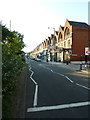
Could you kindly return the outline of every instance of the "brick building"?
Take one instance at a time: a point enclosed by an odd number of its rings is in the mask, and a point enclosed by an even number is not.
[[[67,53],[69,57],[70,55],[70,60],[72,61],[76,61],[85,60],[85,47],[86,47],[88,46],[89,38],[88,34],[90,27],[89,25],[83,22],[77,22],[66,20],[65,26],[64,29],[64,50],[63,48],[64,54],[64,60],[68,59],[66,57]]]
[[[65,25],[64,27],[60,26],[59,29],[59,31],[55,31],[54,29],[54,34],[50,34],[52,35],[46,39],[39,45],[34,49],[33,54],[37,56],[36,57],[40,56],[41,53],[41,58],[46,61],[48,60],[49,61],[59,61],[63,62],[70,61],[85,61],[86,57],[87,57],[89,61],[89,57],[85,56],[85,47],[90,47],[90,27],[87,23],[81,22],[72,21],[66,20]]]

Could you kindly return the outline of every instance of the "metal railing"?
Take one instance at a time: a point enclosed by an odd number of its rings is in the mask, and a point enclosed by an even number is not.
[[[80,63],[80,70],[90,70],[90,63]]]

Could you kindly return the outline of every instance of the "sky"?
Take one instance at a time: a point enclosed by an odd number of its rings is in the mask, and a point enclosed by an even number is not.
[[[9,30],[10,28],[10,20],[11,22],[11,31],[15,30],[24,35],[24,39],[23,40],[26,46],[23,50],[23,51],[28,52],[32,51],[35,47],[41,43],[50,36],[54,31],[53,29],[54,27],[57,32],[59,29],[59,25],[64,26],[66,21],[66,19],[73,21],[85,22],[88,23],[88,4],[89,0],[0,0],[0,20]],[[50,27],[50,29],[47,28]]]

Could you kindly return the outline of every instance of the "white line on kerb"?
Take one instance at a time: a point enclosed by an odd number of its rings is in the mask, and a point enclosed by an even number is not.
[[[90,102],[78,102],[80,103],[76,103],[66,104],[53,106],[49,106],[41,107],[29,108],[28,107],[27,112],[34,112],[43,111],[54,110],[63,109],[75,107],[85,106],[90,105]]]
[[[32,72],[30,76],[30,78],[36,86],[35,87],[34,101],[33,104],[34,107],[37,106],[38,94],[38,85],[34,79],[32,77],[34,73],[31,69],[31,66],[29,66],[29,70]]]

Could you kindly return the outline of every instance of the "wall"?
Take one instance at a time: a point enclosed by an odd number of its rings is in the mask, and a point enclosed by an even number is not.
[[[88,46],[88,28],[86,27],[81,27],[73,26],[73,32],[72,45],[72,54],[77,54],[77,56],[73,56],[72,55],[71,60],[85,60],[85,47]]]

